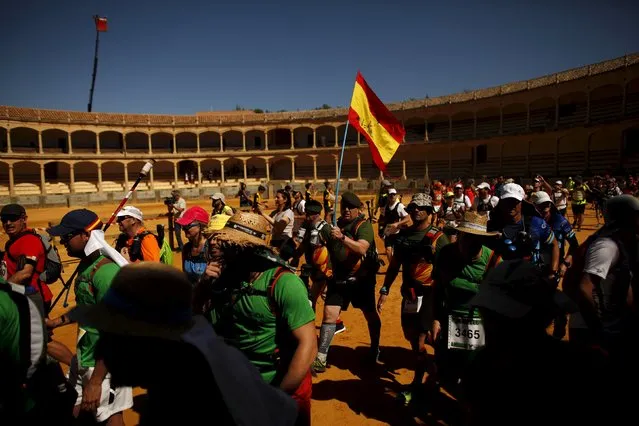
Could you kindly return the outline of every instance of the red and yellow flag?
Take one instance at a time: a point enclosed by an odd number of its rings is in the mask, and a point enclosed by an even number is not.
[[[94,16],[94,18],[96,26],[96,30],[99,32],[106,32],[108,26],[106,17],[102,17]]]
[[[373,160],[381,171],[386,172],[386,167],[399,147],[404,142],[405,130],[402,125],[393,115],[370,88],[364,79],[360,72],[358,72],[348,115],[348,121],[353,126],[365,137],[371,150]]]

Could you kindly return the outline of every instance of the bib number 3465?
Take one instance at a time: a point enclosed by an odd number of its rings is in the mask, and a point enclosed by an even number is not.
[[[485,344],[485,334],[481,319],[462,317],[451,315],[449,315],[448,343],[447,344],[448,349],[453,349],[474,350],[484,346]]]

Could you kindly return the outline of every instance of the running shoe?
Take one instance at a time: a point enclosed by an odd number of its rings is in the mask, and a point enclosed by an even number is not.
[[[338,334],[346,331],[347,329],[343,321],[339,320],[338,321],[336,324],[336,329],[334,334]]]
[[[326,362],[323,362],[316,358],[312,364],[311,367],[311,371],[313,375],[317,375],[318,373],[322,373],[326,371],[327,365],[326,367]]]

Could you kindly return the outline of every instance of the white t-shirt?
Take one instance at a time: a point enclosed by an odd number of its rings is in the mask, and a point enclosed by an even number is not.
[[[294,214],[300,215],[304,215],[305,213],[305,202],[307,202],[303,199],[301,199],[298,203],[293,206]]]
[[[462,197],[454,199],[454,204],[463,205],[465,209],[466,210],[470,209],[472,205],[470,201],[470,198],[466,195],[462,195]]]
[[[186,202],[184,198],[180,197],[180,199],[173,205],[176,207],[183,209],[180,213],[176,209],[176,215],[175,213],[176,219],[182,218],[183,214],[184,215],[186,208]]]
[[[553,190],[553,194],[552,194],[556,208],[559,210],[562,210],[567,208],[567,196],[565,190],[562,189],[558,191],[557,190]]]
[[[494,209],[496,207],[499,201],[498,197],[492,195],[488,195],[488,197],[482,200],[484,204],[486,204],[490,203],[490,204]],[[473,203],[473,210],[477,211],[479,206],[480,198],[478,195],[474,200]]]
[[[272,216],[275,222],[276,223],[286,219],[284,218],[288,218],[288,222],[285,228],[281,232],[277,232],[275,228],[273,228],[271,235],[272,240],[280,240],[286,237],[292,238],[293,234],[294,221],[295,219],[293,211],[290,209],[285,209],[284,211],[275,213]]]

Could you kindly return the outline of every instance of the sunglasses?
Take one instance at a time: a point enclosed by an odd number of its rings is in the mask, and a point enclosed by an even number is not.
[[[16,222],[24,218],[23,217],[22,215],[14,215],[8,214],[10,215],[4,215],[0,217],[0,221],[3,223],[12,222]]]
[[[78,230],[80,231],[75,231],[65,235],[61,236],[60,237],[60,243],[64,245],[68,243],[68,242],[76,236],[81,234],[85,232],[82,230]]]
[[[189,230],[194,227],[199,226],[201,226],[200,225],[196,223],[192,223],[188,225],[183,225],[182,228],[185,232]]]
[[[116,220],[117,224],[118,223],[124,222],[122,221],[132,218],[129,216],[121,216],[123,217],[118,217]]]

